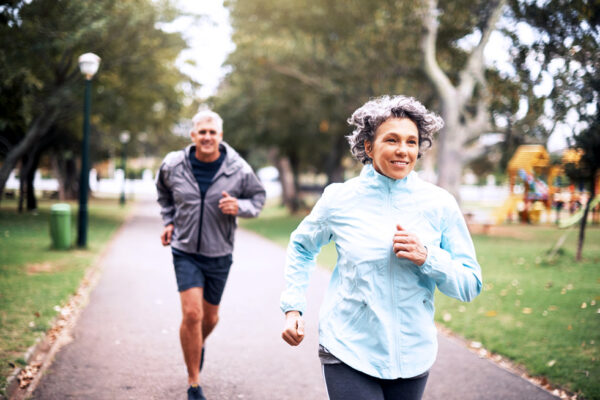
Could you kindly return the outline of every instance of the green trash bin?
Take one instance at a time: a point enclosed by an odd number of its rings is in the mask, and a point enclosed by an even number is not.
[[[69,204],[59,203],[51,206],[50,223],[50,233],[52,241],[52,248],[61,250],[68,249],[71,247],[71,213]]]

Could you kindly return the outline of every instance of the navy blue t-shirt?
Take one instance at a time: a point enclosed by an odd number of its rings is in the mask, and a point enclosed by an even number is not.
[[[193,173],[200,187],[201,193],[206,193],[214,177],[224,160],[226,155],[226,151],[224,147],[220,145],[220,155],[218,159],[212,162],[203,162],[198,160],[195,156],[195,145],[190,150],[189,157]]]

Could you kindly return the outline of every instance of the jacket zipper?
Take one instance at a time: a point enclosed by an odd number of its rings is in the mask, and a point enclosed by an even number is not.
[[[200,189],[201,195],[200,213],[199,220],[198,238],[197,243],[197,253],[200,253],[201,241],[202,226],[203,222],[203,218],[205,199],[206,193],[201,190]]]
[[[390,279],[389,280],[390,284],[391,296],[390,295],[391,301],[393,317],[396,322],[401,323],[398,319],[398,312],[396,304],[396,293],[394,289],[393,257],[395,256],[392,248],[391,254],[390,252],[389,257],[389,264],[388,262]],[[399,354],[399,348],[402,347],[398,344],[399,338],[399,332],[394,332],[392,343],[392,353],[394,356],[394,363],[397,368],[401,370],[401,363]],[[394,221],[392,210],[392,187],[388,188],[387,205],[387,209],[390,216],[390,220],[394,222],[394,233],[395,231],[395,225],[396,221]]]

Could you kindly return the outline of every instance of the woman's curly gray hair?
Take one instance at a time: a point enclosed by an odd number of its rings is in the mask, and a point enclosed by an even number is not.
[[[432,146],[433,135],[443,127],[444,123],[441,117],[425,108],[420,102],[413,98],[400,95],[391,97],[386,95],[369,101],[355,111],[347,122],[355,128],[352,133],[346,137],[350,145],[353,156],[363,164],[372,163],[371,159],[366,153],[364,145],[365,141],[372,142],[375,138],[375,132],[382,123],[391,118],[408,118],[416,124],[419,137],[419,147],[418,158]]]

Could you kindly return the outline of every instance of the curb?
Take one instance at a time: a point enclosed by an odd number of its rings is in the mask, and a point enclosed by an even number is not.
[[[490,351],[482,347],[481,343],[469,340],[459,335],[443,325],[436,322],[436,327],[441,334],[458,343],[479,357],[490,361],[500,368],[505,370],[514,375],[515,375],[554,396],[563,400],[578,400],[578,395],[566,390],[559,386],[551,383],[544,376],[534,376],[530,375],[526,368],[515,363],[505,357]]]

